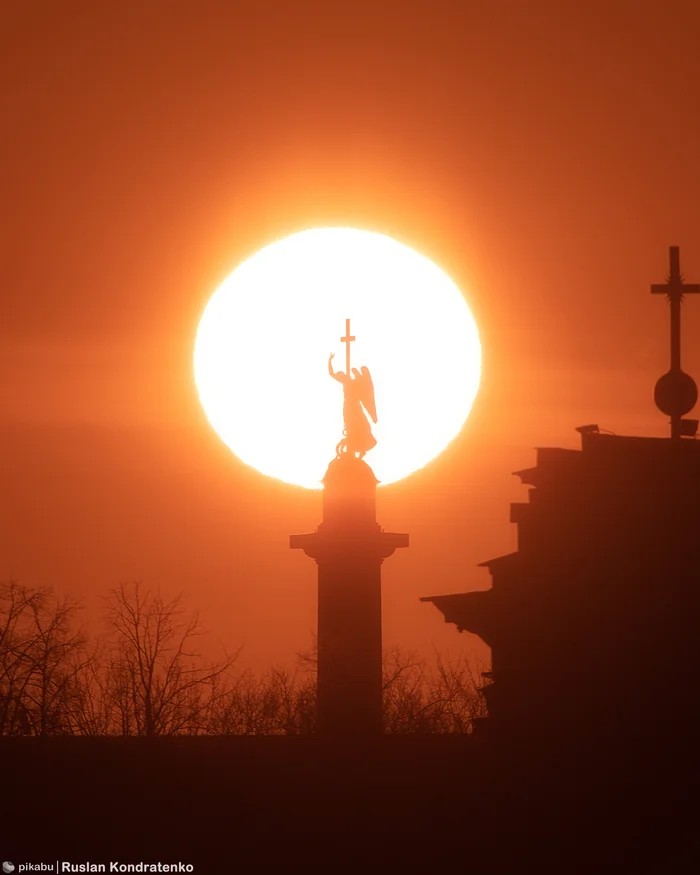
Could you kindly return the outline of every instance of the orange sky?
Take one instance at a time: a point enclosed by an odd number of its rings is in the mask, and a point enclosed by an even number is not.
[[[197,320],[208,297],[234,267],[263,244],[311,226],[348,225],[384,232],[430,256],[465,290],[482,335],[485,362],[482,388],[464,433],[439,460],[407,481],[379,492],[379,521],[388,530],[410,532],[412,546],[384,564],[385,641],[424,651],[470,646],[420,596],[488,586],[488,573],[475,564],[515,548],[508,503],[525,496],[510,472],[534,464],[534,445],[578,446],[575,426],[592,421],[619,433],[664,434],[667,426],[650,399],[654,381],[667,367],[668,310],[648,285],[665,279],[669,244],[681,246],[681,267],[689,281],[700,281],[700,68],[697,61],[700,9],[694,2],[372,2],[123,2],[116,4],[86,2],[13,4],[0,23],[2,85],[0,397],[1,483],[0,576],[53,585],[97,603],[96,597],[120,581],[138,578],[171,594],[183,591],[216,637],[232,648],[243,643],[250,663],[280,662],[307,645],[315,622],[315,564],[288,547],[288,534],[312,529],[320,521],[320,495],[266,480],[237,461],[208,426],[196,396],[190,367]],[[685,310],[683,367],[700,380],[700,302],[690,299]]]

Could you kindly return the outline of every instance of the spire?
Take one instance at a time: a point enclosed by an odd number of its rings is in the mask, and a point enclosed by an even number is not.
[[[681,369],[681,304],[684,293],[700,293],[700,284],[685,284],[680,270],[679,247],[673,246],[669,249],[670,267],[666,283],[651,285],[651,294],[665,294],[670,304],[670,369],[657,381],[654,391],[654,399],[657,406],[662,412],[671,417],[671,438],[679,438],[684,433],[682,417],[694,407],[698,397],[697,387],[693,379]]]

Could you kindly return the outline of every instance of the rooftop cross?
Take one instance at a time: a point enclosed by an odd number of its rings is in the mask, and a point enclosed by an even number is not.
[[[671,314],[671,370],[680,370],[681,342],[681,322],[680,309],[683,295],[689,293],[700,293],[700,284],[685,284],[680,270],[679,259],[679,247],[673,245],[670,249],[670,269],[667,282],[662,284],[652,284],[651,289],[651,294],[666,294],[670,302]]]
[[[346,332],[345,336],[340,338],[341,342],[346,343],[346,374],[349,379],[351,374],[350,363],[350,343],[356,340],[355,336],[350,336],[350,319],[346,319]]]
[[[670,369],[657,383],[655,390],[655,400],[658,407],[671,418],[672,437],[681,437],[681,417],[692,409],[697,399],[697,390],[693,379],[681,371],[681,303],[684,293],[700,293],[700,284],[685,284],[680,270],[679,257],[679,247],[673,245],[670,249],[670,269],[666,283],[651,285],[651,294],[666,294],[670,303]]]

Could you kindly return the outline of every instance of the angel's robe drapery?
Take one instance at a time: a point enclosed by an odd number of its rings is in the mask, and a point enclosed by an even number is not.
[[[344,393],[343,415],[345,427],[345,442],[347,452],[353,454],[357,452],[365,453],[376,445],[376,440],[372,434],[370,423],[362,407],[366,407],[376,420],[373,384],[368,369],[364,368],[359,377],[351,378],[345,376],[342,381]]]

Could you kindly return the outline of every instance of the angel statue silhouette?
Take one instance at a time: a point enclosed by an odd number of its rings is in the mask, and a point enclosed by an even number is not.
[[[373,382],[368,368],[364,366],[359,370],[350,367],[350,343],[356,339],[350,335],[350,320],[346,318],[346,335],[340,339],[346,346],[346,372],[333,370],[334,353],[331,353],[328,362],[329,375],[343,385],[343,416],[344,422],[343,437],[335,448],[338,459],[344,453],[361,458],[376,445],[377,441],[373,435],[366,413],[370,416],[373,422],[377,422]]]

